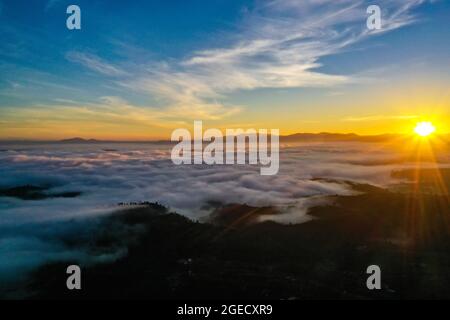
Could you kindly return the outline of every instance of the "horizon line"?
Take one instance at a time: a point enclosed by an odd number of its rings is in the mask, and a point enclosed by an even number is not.
[[[47,142],[58,143],[56,142],[65,143],[138,143],[142,143],[146,142],[151,143],[158,143],[177,142],[170,139],[151,139],[153,138],[145,139],[105,139],[91,138],[75,137],[56,139],[33,139],[16,137],[18,138],[0,138],[0,142],[39,142],[43,143]],[[409,136],[414,136],[414,133],[391,133],[369,134],[348,133],[326,132],[320,132],[316,133],[312,132],[300,132],[286,135],[279,135],[280,138],[293,138],[296,136],[314,136],[329,135],[347,137],[351,136],[357,138],[381,138]],[[450,133],[443,133],[434,135],[438,137],[450,136]]]

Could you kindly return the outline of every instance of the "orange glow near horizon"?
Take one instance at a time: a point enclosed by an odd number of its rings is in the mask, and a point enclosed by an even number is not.
[[[89,139],[127,141],[166,140],[170,138],[172,131],[178,128],[192,129],[194,117],[184,118],[180,116],[176,118],[169,118],[170,114],[149,109],[118,105],[111,106],[80,107],[66,106],[57,108],[42,106],[38,108],[25,107],[18,109],[6,108],[1,111],[0,140],[57,140],[78,137]],[[416,110],[410,115],[406,112],[400,112],[366,116],[329,116],[321,113],[306,117],[299,111],[285,110],[276,117],[271,114],[247,112],[221,119],[208,119],[203,121],[205,130],[211,128],[217,128],[223,131],[228,128],[257,129],[279,129],[281,135],[287,135],[299,133],[319,133],[324,132],[342,134],[354,133],[360,135],[403,134],[407,135],[414,134],[417,138],[421,137],[444,136],[450,133],[449,111],[442,111],[440,107],[433,109],[424,111]]]

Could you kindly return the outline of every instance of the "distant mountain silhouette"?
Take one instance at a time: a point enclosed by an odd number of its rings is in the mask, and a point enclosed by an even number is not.
[[[380,142],[392,140],[401,138],[403,135],[389,134],[376,135],[368,136],[364,136],[353,133],[344,134],[336,133],[330,133],[325,132],[321,133],[298,133],[284,136],[280,136],[280,142],[288,143],[289,142],[342,142],[346,141],[351,142],[353,141],[358,142]],[[59,142],[68,143],[87,143],[110,142],[124,142],[126,141],[103,140],[90,139],[86,139],[78,137],[73,138],[60,140]],[[176,143],[169,140],[160,140],[158,141],[146,141],[153,143]],[[223,137],[224,141],[225,141],[226,137]],[[145,142],[144,140],[139,142]],[[133,141],[127,141],[130,142],[135,142]]]
[[[100,142],[99,140],[93,139],[84,139],[79,137],[75,137],[73,138],[60,140],[60,142],[71,143],[79,143],[96,142]]]
[[[349,133],[345,134],[341,133],[334,133],[323,132],[319,133],[297,133],[289,135],[280,135],[280,142],[286,143],[301,142],[377,142],[383,142],[395,140],[399,141],[411,139],[409,135],[399,134],[390,134],[368,135],[360,135],[353,133]],[[172,144],[178,142],[167,140],[159,140],[135,141],[131,140],[127,141],[123,140],[118,141],[116,140],[108,140],[86,139],[78,137],[66,139],[57,141],[55,142],[67,143],[133,143]],[[445,143],[449,143],[450,135],[446,134],[438,135]],[[15,142],[13,141],[21,142],[21,140],[6,140],[9,142]],[[34,141],[32,140],[23,140],[26,141]],[[54,142],[56,141],[46,141],[49,142]]]

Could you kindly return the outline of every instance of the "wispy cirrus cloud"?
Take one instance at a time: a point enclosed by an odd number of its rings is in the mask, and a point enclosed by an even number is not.
[[[107,76],[114,76],[112,77],[121,76],[125,76],[129,74],[127,72],[112,64],[105,61],[96,55],[77,51],[71,51],[66,54],[66,59],[72,62],[78,63],[89,69]]]
[[[228,46],[203,49],[186,54],[183,59],[162,61],[125,61],[121,64],[114,64],[92,54],[81,52],[69,52],[66,56],[68,60],[82,65],[91,70],[111,78],[115,85],[150,96],[165,105],[162,109],[168,120],[183,117],[187,119],[196,118],[217,120],[241,112],[245,107],[226,103],[228,96],[235,91],[274,88],[333,87],[356,81],[357,76],[329,73],[322,69],[321,58],[349,50],[351,46],[371,36],[394,30],[418,21],[412,10],[427,0],[380,0],[377,4],[382,8],[383,30],[375,32],[368,30],[366,25],[368,1],[357,1],[343,0],[331,1],[325,0],[313,1],[273,0],[259,5],[245,14],[238,32],[230,33],[227,40]]]
[[[353,1],[345,0],[329,1],[321,0],[313,1],[273,0],[257,4],[252,10],[245,11],[239,25],[229,33],[221,33],[220,41],[215,41],[212,47],[206,40],[198,50],[184,53],[181,58],[158,60],[144,48],[122,41],[111,42],[113,59],[93,54],[94,50],[78,51],[70,49],[65,55],[66,60],[100,76],[95,83],[79,81],[84,75],[72,79],[36,69],[25,68],[14,64],[2,64],[0,69],[12,79],[0,88],[0,94],[19,100],[27,96],[27,101],[20,101],[20,109],[3,106],[2,116],[8,124],[8,130],[17,129],[26,130],[25,126],[33,121],[31,129],[36,130],[40,123],[55,123],[56,113],[62,110],[61,116],[71,119],[80,119],[80,123],[73,122],[73,127],[85,128],[88,116],[92,117],[92,127],[111,128],[114,121],[114,132],[119,124],[142,119],[155,122],[167,128],[196,119],[209,120],[219,120],[242,113],[250,106],[233,102],[232,95],[237,92],[271,88],[333,87],[334,92],[340,92],[339,86],[361,80],[364,74],[336,74],[323,67],[323,57],[337,54],[350,49],[355,44],[374,35],[393,30],[417,21],[414,9],[426,0],[381,0],[377,3],[382,8],[383,28],[381,32],[370,32],[366,27],[368,1]],[[121,97],[112,106],[101,99],[97,100],[100,96],[112,96]],[[5,43],[14,45],[4,52],[16,55],[20,48],[15,41]],[[22,38],[14,34],[11,39]],[[10,86],[13,82],[22,86]],[[54,101],[59,97],[66,101]],[[46,2],[55,5],[55,1]],[[32,59],[25,55],[25,60]],[[130,51],[132,55],[123,54]],[[66,66],[60,70],[67,70]]]
[[[0,132],[0,136],[8,137],[13,139],[19,137],[30,139],[40,136],[50,140],[76,136],[99,137],[103,139],[135,139],[139,140],[148,139],[167,139],[174,126],[185,126],[190,123],[185,120],[199,119],[214,120],[231,115],[233,112],[237,112],[236,107],[228,109],[219,104],[202,104],[201,100],[192,111],[188,105],[172,106],[162,108],[138,106],[118,96],[104,96],[92,102],[81,102],[74,100],[62,98],[55,98],[51,104],[35,104],[31,106],[23,106],[19,109],[13,107],[3,106],[1,111],[2,117]]]
[[[152,65],[151,72],[139,72],[134,79],[124,79],[118,83],[128,88],[155,95],[166,100],[173,106],[170,110],[184,106],[188,109],[234,109],[236,113],[240,109],[220,103],[230,92],[266,88],[333,87],[353,81],[353,76],[331,74],[318,70],[322,66],[319,58],[346,50],[349,46],[363,40],[373,34],[366,28],[367,8],[370,2],[345,0],[333,1],[305,1],[275,0],[264,4],[246,14],[240,35],[233,35],[232,44],[221,48],[204,49],[188,55],[180,61],[164,62],[158,65]],[[378,1],[383,11],[383,33],[412,23],[417,20],[411,10],[426,0]]]
[[[60,2],[62,1],[60,0],[48,0],[45,6],[45,11],[47,11],[51,9]]]
[[[321,57],[336,54],[375,33],[367,29],[366,24],[367,15],[366,10],[370,3],[366,1],[351,1],[347,0],[329,1],[324,0],[313,1],[273,0],[247,16],[248,23],[236,43],[228,47],[204,50],[197,52],[181,63],[193,73],[208,79],[208,83],[219,91],[260,88],[275,88],[332,86],[351,81],[351,76],[335,75],[316,70],[322,66],[319,61]],[[412,23],[418,18],[411,12],[413,8],[425,2],[425,0],[415,0],[399,1],[381,1],[377,3],[383,9],[383,29],[379,32],[387,32]],[[220,73],[220,81],[216,75]]]
[[[395,116],[379,115],[371,115],[373,116],[353,117],[349,117],[342,119],[342,121],[355,122],[375,121],[386,120],[390,119],[391,120],[401,120],[416,119],[420,117],[421,116],[415,115],[399,115]]]

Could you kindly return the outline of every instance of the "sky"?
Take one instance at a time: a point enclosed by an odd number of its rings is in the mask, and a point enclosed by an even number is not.
[[[228,0],[190,1],[156,1],[70,0],[0,0],[0,139],[59,139],[75,137],[122,140],[168,139],[175,128],[191,128],[194,120],[203,120],[204,127],[231,128],[280,129],[281,134],[304,132],[328,132],[370,134],[410,132],[418,121],[432,121],[441,133],[450,132],[450,30],[449,26],[450,0],[380,0],[376,1],[342,0],[302,0],[232,1]],[[366,25],[367,7],[372,4],[378,4],[382,11],[382,30],[369,30]],[[81,10],[81,30],[67,30],[67,6],[77,4]]]

